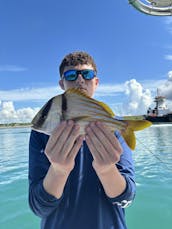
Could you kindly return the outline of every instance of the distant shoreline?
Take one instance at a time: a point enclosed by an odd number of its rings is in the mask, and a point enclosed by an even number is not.
[[[7,128],[24,128],[31,127],[31,124],[29,123],[10,123],[6,124],[0,124],[0,129]]]

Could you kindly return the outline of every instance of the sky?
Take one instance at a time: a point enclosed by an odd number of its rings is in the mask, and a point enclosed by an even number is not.
[[[114,111],[115,115],[136,115],[145,114],[148,107],[150,106],[154,107],[153,101],[158,89],[158,93],[166,97],[168,106],[172,108],[172,17],[152,16],[141,13],[132,7],[127,0],[110,0],[106,1],[98,0],[89,0],[85,1],[79,0],[0,0],[0,123],[13,122],[29,122],[43,105],[48,100],[53,96],[64,92],[58,87],[59,75],[58,68],[64,56],[71,52],[80,50],[88,52],[95,60],[98,70],[98,76],[100,80],[100,84],[95,94],[95,98],[108,104]]]

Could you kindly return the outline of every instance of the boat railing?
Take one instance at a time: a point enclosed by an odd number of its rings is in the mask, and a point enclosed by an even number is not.
[[[171,16],[172,14],[172,0],[128,0],[131,5],[138,10],[143,13],[155,16]]]

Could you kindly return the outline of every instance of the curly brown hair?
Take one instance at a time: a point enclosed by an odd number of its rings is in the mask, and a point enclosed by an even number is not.
[[[93,69],[97,72],[97,68],[93,58],[87,53],[82,51],[75,51],[77,52],[73,52],[66,55],[62,61],[59,67],[60,76],[62,77],[64,70],[65,67],[70,66],[84,65],[85,64],[92,65]]]

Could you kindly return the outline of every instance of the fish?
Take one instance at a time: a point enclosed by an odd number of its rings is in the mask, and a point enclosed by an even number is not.
[[[143,130],[153,124],[149,121],[145,120],[143,116],[126,116],[120,117],[116,116],[110,107],[106,103],[102,102],[90,97],[84,92],[76,88],[70,88],[62,94],[57,95],[53,97],[40,109],[31,122],[31,128],[36,131],[43,133],[47,135],[51,135],[56,126],[61,122],[65,120],[73,120],[80,125],[80,134],[85,134],[85,128],[90,122],[95,121],[99,121],[105,123],[108,127],[113,133],[116,131],[120,132],[123,137],[130,148],[134,150],[136,146],[136,142],[135,131]]]

